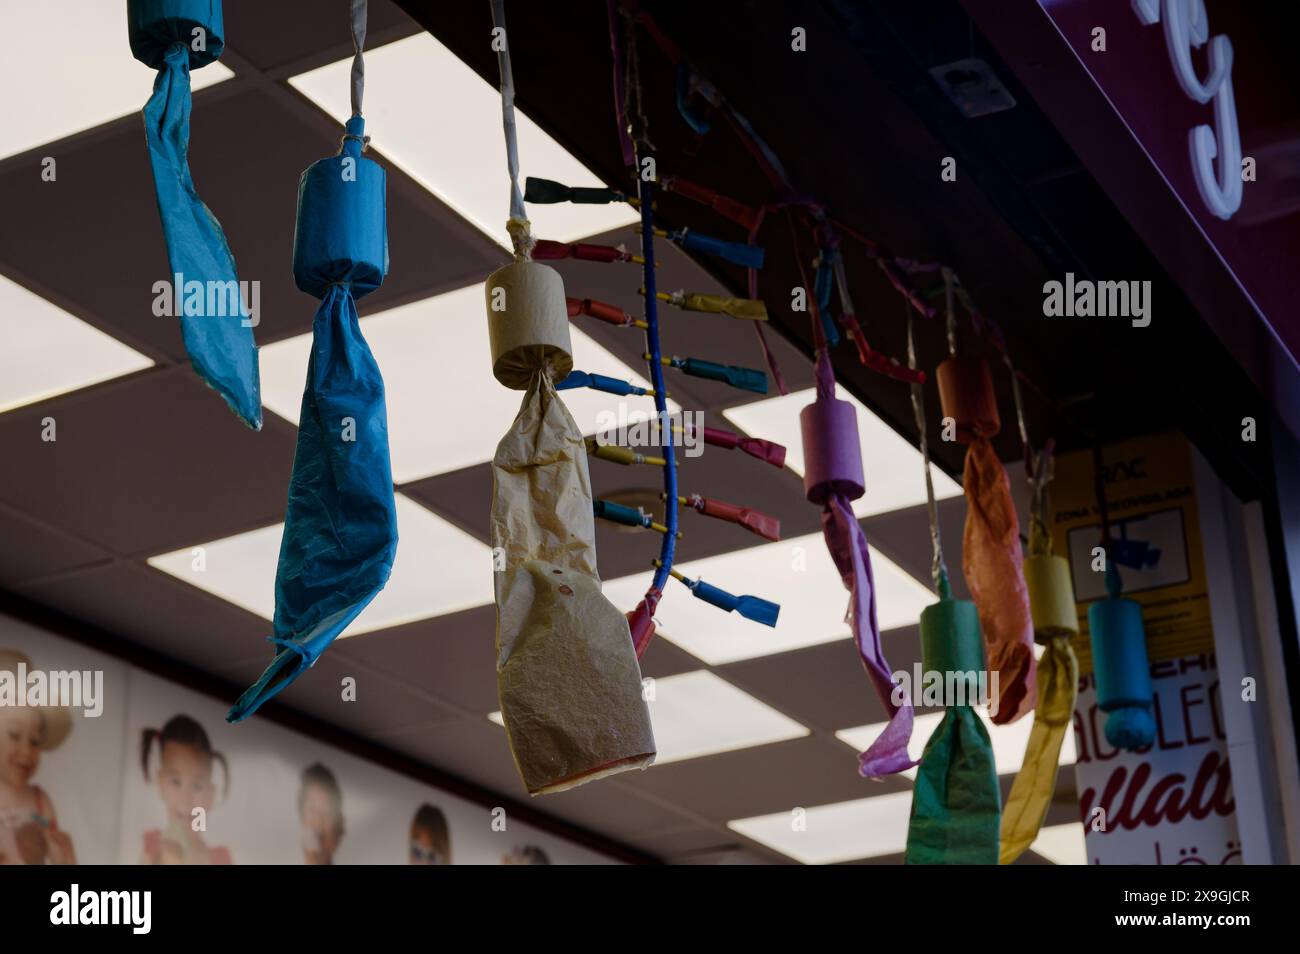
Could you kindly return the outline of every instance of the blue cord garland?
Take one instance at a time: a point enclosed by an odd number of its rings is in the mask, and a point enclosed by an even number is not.
[[[654,399],[663,439],[665,509],[665,526],[657,569],[649,592],[662,593],[674,562],[678,523],[678,500],[677,477],[672,427],[668,412],[658,323],[655,272],[653,208],[654,183],[641,176],[638,188],[641,216],[643,267],[643,284],[645,291],[646,338],[650,376],[655,390]]]

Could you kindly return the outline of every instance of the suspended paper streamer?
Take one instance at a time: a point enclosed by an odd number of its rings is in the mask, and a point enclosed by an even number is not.
[[[748,269],[762,269],[766,252],[757,245],[744,244],[726,241],[688,229],[684,229],[663,234],[686,251],[716,257]]]
[[[1029,552],[1023,568],[1029,592],[1036,640],[1044,645],[1044,651],[1037,663],[1037,704],[1022,766],[1012,785],[1002,817],[1000,864],[1011,864],[1032,844],[1047,816],[1056,786],[1061,748],[1066,732],[1071,731],[1078,681],[1078,664],[1070,640],[1079,631],[1068,561],[1051,553],[1051,539],[1038,515],[1031,517]]]
[[[1099,707],[1108,714],[1104,730],[1109,744],[1127,751],[1135,751],[1150,745],[1154,740],[1156,727],[1152,712],[1153,698],[1149,658],[1147,654],[1141,604],[1121,597],[1122,583],[1116,562],[1110,556],[1107,548],[1107,598],[1095,601],[1089,608],[1089,627]]]
[[[516,420],[498,446],[493,463],[492,544],[504,558],[504,568],[494,575],[497,616],[497,671],[501,710],[515,760],[528,793],[535,795],[560,791],[608,775],[650,764],[656,751],[628,621],[603,595],[596,568],[593,505],[584,439],[551,382],[571,369],[567,311],[560,275],[540,262],[514,262],[491,275],[486,284],[490,338],[496,376],[506,387],[527,389]],[[492,310],[496,289],[503,290],[504,311]]]
[[[746,299],[679,291],[672,293],[657,293],[657,298],[683,310],[696,312],[727,315],[734,318],[758,321],[768,321],[768,315],[765,304],[762,300]]]
[[[997,864],[1000,796],[995,764],[987,731],[970,704],[951,705],[925,747],[915,781],[905,860],[909,864],[951,865]],[[978,613],[973,602],[953,600],[946,573],[939,578],[939,602],[926,608],[921,615],[923,667],[927,673],[977,673],[985,668]],[[972,683],[967,698],[973,702],[978,691]]]
[[[315,317],[284,531],[277,570],[273,644],[281,648],[269,667],[228,713],[228,721],[241,721],[304,672],[381,590],[389,578],[397,546],[397,528],[387,431],[384,386],[380,370],[360,330],[355,300],[380,286],[388,268],[384,169],[361,155],[365,121],[355,116],[349,120],[341,154],[313,163],[300,178],[293,272],[299,289],[323,299]]]
[[[179,316],[184,344],[195,372],[224,398],[233,412],[248,426],[258,431],[262,422],[258,361],[250,317],[246,315],[233,257],[219,222],[198,196],[188,167],[191,101],[190,71],[218,60],[225,46],[221,0],[128,0],[129,43],[134,57],[158,72],[151,95],[142,113],[176,301],[182,303]],[[184,289],[189,282],[202,282],[202,304],[190,303]],[[214,314],[206,314],[210,303],[216,306]]]
[[[979,614],[990,670],[999,673],[999,696],[990,720],[999,725],[1013,722],[1034,708],[1036,698],[1032,619],[1023,575],[1018,520],[1007,475],[989,440],[1001,427],[988,366],[980,359],[954,356],[942,363],[937,372],[943,414],[956,420],[956,437],[969,445],[965,460],[964,489],[968,507],[963,540],[963,572]]]
[[[875,778],[915,766],[907,751],[913,725],[913,705],[905,695],[902,704],[894,704],[892,672],[884,656],[877,616],[876,590],[867,541],[850,503],[864,494],[864,479],[855,410],[850,403],[834,398],[834,377],[828,350],[823,347],[817,352],[817,400],[801,412],[801,425],[806,464],[804,483],[808,500],[823,507],[822,526],[827,546],[850,596],[849,620],[860,658],[882,704],[891,714],[890,721],[878,739],[859,758],[860,772],[864,777]]]

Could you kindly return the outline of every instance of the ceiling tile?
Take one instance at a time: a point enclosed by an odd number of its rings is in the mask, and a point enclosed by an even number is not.
[[[816,736],[651,767],[636,782],[644,791],[699,816],[722,823],[733,818],[790,810],[794,807],[816,805],[894,791],[910,791],[910,784],[903,780],[868,781],[858,776],[856,757],[847,747],[832,738]]]
[[[21,466],[0,468],[0,499],[15,509],[118,553],[156,553],[228,535],[233,529],[282,518],[294,447],[293,430],[271,421],[259,434],[247,429],[229,412],[223,400],[185,368],[148,373],[0,415],[0,442]],[[57,441],[43,442],[40,419],[47,415],[55,417]]]
[[[319,0],[277,0],[273,4],[260,0],[224,0],[224,15],[228,46],[261,70],[269,70],[307,58],[315,58],[321,50],[333,50],[334,58],[350,54],[352,43],[347,4],[339,7],[332,16],[327,14],[332,8],[323,8]],[[367,44],[373,46],[383,37],[418,31],[419,27],[390,0],[368,0],[367,25]]]
[[[0,587],[14,589],[24,582],[107,560],[111,557],[107,551],[69,536],[50,526],[37,523],[8,508],[0,507],[0,539],[5,543],[0,548]]]
[[[730,681],[803,723],[827,732],[853,725],[884,720],[886,714],[867,675],[851,638],[846,634],[839,639],[792,652],[743,660],[718,667],[718,672]],[[911,672],[913,665],[920,661],[919,627],[910,625],[882,633],[884,651],[892,670]]]
[[[435,695],[468,713],[483,715],[499,707],[495,674],[495,605],[486,605],[369,633],[362,639],[346,640],[335,644],[331,651],[338,657],[380,672],[413,689]]]
[[[169,658],[209,672],[222,665],[269,653],[269,628],[258,618],[148,568],[124,561],[16,588],[22,595]]]
[[[398,682],[378,673],[359,667],[327,650],[312,667],[276,696],[276,702],[355,734],[370,736],[404,727],[456,720],[460,718],[453,710],[432,698],[405,688]],[[240,687],[252,685],[272,660],[275,649],[266,643],[262,659],[248,658],[218,670],[217,675]],[[355,679],[355,697],[344,698],[344,679]],[[227,700],[233,705],[237,695]]]

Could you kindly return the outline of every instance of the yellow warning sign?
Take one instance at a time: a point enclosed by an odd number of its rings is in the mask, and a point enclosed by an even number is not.
[[[1213,636],[1190,449],[1184,435],[1170,432],[1103,447],[1102,459],[1111,551],[1123,581],[1123,595],[1142,604],[1149,658],[1153,663],[1213,651]],[[1092,671],[1086,607],[1094,600],[1105,596],[1104,564],[1100,558],[1101,533],[1093,452],[1081,451],[1063,455],[1056,461],[1056,476],[1051,486],[1052,529],[1055,552],[1069,559],[1077,604],[1080,634],[1074,643],[1082,674]]]

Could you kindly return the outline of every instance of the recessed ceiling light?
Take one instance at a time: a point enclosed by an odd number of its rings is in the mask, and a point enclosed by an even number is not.
[[[804,737],[811,733],[807,728],[710,672],[700,670],[661,678],[643,680],[643,693],[647,700],[657,749],[655,766]],[[499,725],[505,725],[500,711],[489,714],[488,718]]]
[[[731,593],[755,595],[782,605],[775,629],[752,622],[734,613],[726,613],[696,598],[683,586],[671,580],[655,615],[660,635],[712,666],[806,647],[848,637],[849,629],[844,617],[849,595],[819,533],[761,545],[679,565],[680,572],[693,579],[698,577]],[[878,618],[882,631],[917,623],[921,610],[935,601],[932,592],[873,548],[870,552],[878,594]],[[605,582],[604,593],[623,610],[630,610],[639,602],[651,578],[648,572]]]
[[[505,224],[508,213],[509,184],[502,127],[500,92],[428,33],[422,33],[366,51],[366,119],[377,150],[503,247],[509,247]],[[529,205],[528,212],[534,235],[543,239],[572,241],[640,221],[637,213],[626,204],[592,205],[562,203],[554,205]],[[573,186],[599,186],[604,184],[521,111],[516,109],[521,176],[545,177]],[[352,56],[290,79],[290,84],[342,123],[350,116],[349,83]],[[596,95],[595,91],[583,90],[578,96]]]
[[[912,792],[896,792],[839,803],[809,807],[795,807],[788,811],[727,822],[729,828],[769,848],[804,864],[830,864],[900,853],[905,850],[912,798]]]
[[[392,574],[385,588],[342,634],[350,636],[484,605],[493,601],[491,548],[399,493],[396,498],[399,544]],[[204,544],[199,548],[188,548],[150,558],[148,564],[270,621],[274,613],[274,582],[283,528],[282,523]]]
[[[1088,863],[1084,826],[1079,821],[1065,824],[1041,827],[1037,837],[1030,846],[1031,850],[1057,865],[1084,865]]]
[[[0,274],[0,359],[0,412],[5,411],[153,366],[152,360]]]
[[[709,671],[702,670],[649,680],[645,688],[658,752],[656,765],[808,736],[810,730]]]
[[[983,709],[976,709],[989,733],[998,775],[1016,774],[1020,770],[1033,722],[1032,716],[1027,716],[1010,725],[994,726]],[[926,712],[915,715],[914,727],[909,746],[909,755],[919,759],[929,738],[942,720],[943,712]],[[836,731],[835,736],[858,752],[865,751],[884,730],[886,723],[877,723]],[[1063,741],[1059,764],[1064,766],[1075,764],[1077,758],[1073,731],[1066,731]],[[909,778],[915,779],[915,768],[900,773]]]
[[[391,457],[395,483],[401,484],[491,461],[498,443],[518,412],[523,393],[502,387],[492,376],[483,286],[478,284],[363,317],[363,330],[385,381]],[[266,408],[297,424],[312,336],[306,334],[264,345],[259,351],[262,399]],[[602,427],[602,415],[618,416],[619,408],[628,419],[653,415],[654,407],[651,397],[622,397],[582,388],[562,391],[562,399],[584,434],[593,434]],[[649,386],[647,381],[576,327],[570,327],[575,367]],[[669,407],[674,413],[680,408],[670,400]]]
[[[129,49],[126,4],[93,0],[60,0],[56,3],[6,3],[4,31],[0,33],[0,87],[12,91],[6,102],[6,117],[0,128],[0,158],[11,156],[144,109],[157,73],[133,58]],[[196,90],[218,83],[235,75],[218,61],[191,73],[192,88]],[[142,135],[140,163],[148,163]],[[63,68],[52,68],[54,50]]]
[[[866,486],[866,493],[853,503],[854,513],[861,518],[925,503],[924,469],[919,451],[841,386],[837,385],[836,396],[855,405]],[[723,416],[749,434],[782,443],[787,447],[786,465],[800,475],[804,475],[804,459],[799,417],[801,410],[815,400],[814,388],[726,409]],[[962,495],[962,488],[938,467],[931,467],[936,500]]]

